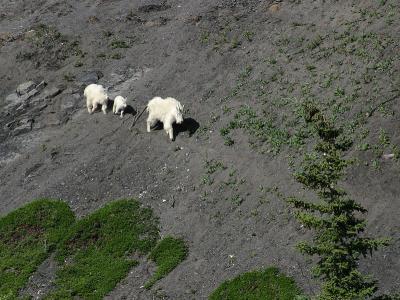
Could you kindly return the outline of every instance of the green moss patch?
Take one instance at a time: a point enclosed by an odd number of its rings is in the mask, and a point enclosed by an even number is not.
[[[37,268],[49,255],[55,248],[65,235],[66,231],[74,221],[74,216],[67,204],[61,201],[45,200],[38,200],[22,207],[12,212],[0,219],[0,295],[6,299],[12,299],[17,297],[19,291],[26,283],[29,277]]]
[[[80,220],[75,220],[74,216],[68,205],[61,201],[47,200],[37,200],[15,211],[0,219],[0,299],[17,299],[19,291],[27,284],[30,275],[34,273],[38,266],[54,251],[59,265],[53,290],[45,299],[101,299],[108,293],[113,290],[119,281],[124,278],[132,267],[139,263],[131,257],[148,255],[158,266],[157,271],[147,285],[148,289],[158,280],[164,277],[180,263],[187,255],[187,248],[182,240],[168,237],[157,243],[159,239],[158,219],[154,216],[152,209],[142,207],[139,202],[132,200],[121,200],[112,202]]]
[[[125,277],[132,266],[138,263],[129,257],[132,253],[147,254],[155,245],[159,237],[158,230],[158,221],[153,215],[151,209],[141,207],[139,202],[131,200],[119,200],[111,203],[79,221],[70,229],[67,237],[61,246],[57,254],[58,261],[64,264],[57,274],[56,284],[57,290],[47,298],[52,299],[66,298],[77,296],[87,299],[100,299],[113,289],[119,281]]]
[[[231,300],[233,299],[238,300],[286,300],[301,299],[300,292],[293,279],[282,274],[281,274],[277,268],[272,267],[261,271],[255,271],[242,274],[235,278],[224,282],[210,295],[209,300]]]
[[[168,236],[159,242],[155,248],[150,252],[149,258],[155,262],[157,266],[157,269],[155,274],[145,286],[148,290],[155,282],[164,277],[170,272],[181,262],[187,257],[188,250],[183,240],[175,238]]]

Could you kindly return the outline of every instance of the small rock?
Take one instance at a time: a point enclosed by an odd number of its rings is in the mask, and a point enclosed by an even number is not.
[[[13,40],[13,35],[9,32],[0,32],[0,44],[1,46],[3,42],[8,42]]]
[[[16,108],[16,112],[20,113],[21,112],[26,109],[28,105],[26,104],[28,103],[23,102],[21,105]]]
[[[47,83],[45,81],[41,81],[36,87],[36,90],[41,91],[46,87]]]
[[[6,123],[6,128],[11,128],[12,126],[16,121],[17,120],[13,120],[13,121]]]
[[[68,109],[73,109],[75,107],[75,103],[74,99],[68,98],[66,100],[61,103],[60,109],[63,111],[70,110]]]
[[[23,95],[29,92],[34,89],[36,85],[35,84],[33,81],[30,81],[23,83],[18,86],[16,90],[17,94],[19,95]]]
[[[63,95],[70,94],[79,93],[79,89],[73,88],[74,87],[69,87],[67,88],[63,91]]]
[[[34,30],[30,30],[26,32],[25,31],[24,38],[27,39],[33,39],[36,35],[36,31]]]
[[[38,109],[38,111],[41,111],[45,109],[48,105],[46,104],[41,105]]]
[[[44,100],[50,99],[56,96],[61,93],[61,90],[59,88],[55,87],[49,89],[45,89],[43,92],[43,96],[42,94]]]
[[[89,16],[87,22],[93,24],[99,22],[99,19],[95,16],[91,15],[93,16]]]
[[[108,81],[112,87],[113,86],[120,84],[125,81],[125,76],[121,74],[113,73],[111,73],[110,76],[110,80]]]
[[[32,127],[33,120],[29,118],[25,119],[24,119],[19,122],[21,124],[15,128],[14,127],[13,134],[14,136],[25,133],[31,131]]]
[[[34,89],[29,92],[25,94],[23,94],[20,98],[22,103],[23,102],[24,102],[37,95],[38,93],[39,95],[39,91],[36,89]]]
[[[274,13],[279,11],[280,9],[280,5],[278,4],[272,4],[268,9],[270,12]]]
[[[167,18],[159,17],[159,18],[145,22],[144,26],[147,27],[155,27],[162,26],[166,24],[168,20]]]
[[[85,72],[78,77],[78,81],[82,83],[84,85],[92,84],[93,83],[97,83],[99,79],[103,77],[103,76],[102,72],[98,71],[88,71],[90,72]]]
[[[395,157],[395,154],[385,154],[381,157],[383,157],[383,159],[391,159]]]
[[[203,16],[198,15],[200,16],[190,16],[185,19],[186,24],[187,23],[196,25],[201,21],[202,17]]]

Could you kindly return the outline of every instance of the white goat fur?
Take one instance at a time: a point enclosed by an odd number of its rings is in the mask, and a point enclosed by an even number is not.
[[[183,114],[182,116],[183,109],[183,105],[180,104],[180,102],[173,98],[168,97],[164,99],[160,97],[156,97],[149,101],[147,107],[147,111],[149,114],[147,120],[147,132],[150,132],[152,126],[154,126],[157,121],[162,121],[164,129],[169,136],[170,140],[174,139],[172,123],[182,124],[183,120]]]
[[[92,84],[91,84],[86,87],[84,91],[84,95],[86,98],[86,103],[89,114],[92,114],[96,109],[98,105],[101,105],[103,113],[105,114],[107,113],[107,109],[108,97],[106,90],[104,89],[102,85]]]
[[[126,110],[127,105],[127,101],[124,97],[120,96],[117,96],[114,100],[113,109],[113,113],[116,114],[121,113],[121,119],[123,116],[125,108]]]

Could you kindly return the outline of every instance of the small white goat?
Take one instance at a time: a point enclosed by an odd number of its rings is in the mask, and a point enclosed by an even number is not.
[[[117,96],[114,100],[113,109],[113,113],[116,114],[121,113],[121,117],[122,119],[125,110],[127,106],[127,101],[124,97],[120,96]]]
[[[183,116],[182,114],[184,106],[180,104],[180,102],[173,98],[168,97],[164,99],[160,97],[156,97],[149,101],[146,109],[149,114],[147,121],[147,132],[151,132],[151,127],[154,126],[157,121],[162,121],[164,129],[169,136],[170,140],[174,139],[172,123],[182,124],[183,120]]]
[[[86,103],[89,114],[92,114],[96,109],[99,104],[100,106],[101,104],[103,113],[106,114],[107,112],[107,107],[108,99],[109,99],[106,91],[103,87],[102,85],[92,84],[91,84],[86,87],[84,91],[84,95],[86,98]]]

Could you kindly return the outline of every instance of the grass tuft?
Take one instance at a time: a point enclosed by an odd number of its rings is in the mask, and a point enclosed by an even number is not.
[[[229,146],[235,143],[229,134],[236,129],[243,129],[250,135],[262,143],[266,142],[269,146],[267,152],[271,152],[274,154],[278,154],[284,145],[288,143],[290,136],[287,132],[279,128],[273,124],[272,120],[267,117],[269,116],[258,116],[255,111],[251,107],[243,105],[235,115],[233,120],[225,127],[219,130],[225,141],[224,143]]]
[[[130,48],[130,46],[126,41],[122,40],[115,40],[111,42],[111,45],[110,45],[112,49],[123,48]]]

